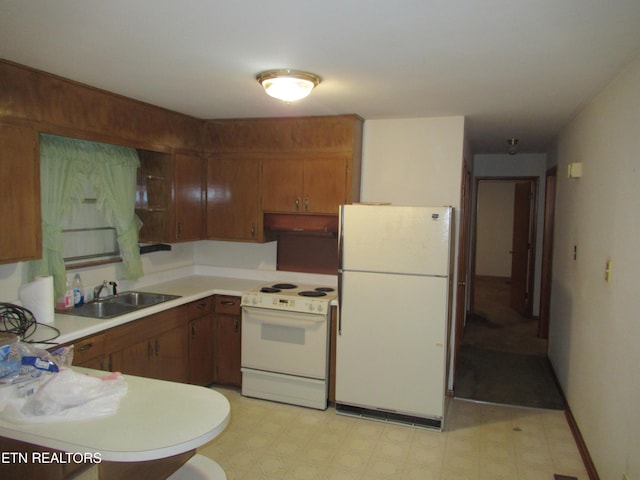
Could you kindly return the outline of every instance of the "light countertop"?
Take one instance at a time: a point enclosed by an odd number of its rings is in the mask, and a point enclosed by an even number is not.
[[[122,398],[117,413],[111,416],[76,421],[36,424],[14,424],[0,419],[0,436],[49,448],[75,453],[99,453],[103,461],[132,462],[154,460],[190,451],[210,441],[224,430],[230,418],[230,405],[224,396],[213,389],[128,375],[124,375],[128,389],[127,394]],[[101,377],[106,373],[74,367],[74,370]]]
[[[276,281],[291,281],[301,283],[335,286],[336,276],[300,274],[286,272],[228,269],[218,269],[214,267],[196,267],[191,270],[156,276],[145,282],[125,289],[181,296],[179,298],[141,309],[109,319],[101,319],[56,313],[54,322],[49,325],[59,331],[59,336],[52,341],[56,343],[38,344],[44,348],[53,348],[57,344],[65,344],[138,319],[150,315],[213,295],[228,295],[241,296],[242,292]],[[55,335],[53,330],[42,324],[37,329],[30,341],[44,341]]]

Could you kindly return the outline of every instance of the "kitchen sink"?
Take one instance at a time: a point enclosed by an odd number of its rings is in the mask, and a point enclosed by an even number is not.
[[[110,298],[111,303],[125,305],[132,305],[138,307],[148,306],[153,305],[177,298],[179,296],[172,295],[160,294],[144,292],[130,291],[121,293],[111,299]]]
[[[112,318],[132,312],[161,303],[181,297],[179,296],[145,292],[129,291],[124,292],[112,297],[86,303],[80,307],[58,311],[58,313],[104,319]]]

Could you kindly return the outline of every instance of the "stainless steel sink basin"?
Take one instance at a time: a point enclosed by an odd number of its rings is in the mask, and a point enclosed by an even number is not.
[[[154,305],[178,298],[180,296],[145,292],[130,291],[119,294],[116,296],[86,303],[80,307],[59,311],[59,313],[96,318],[105,319],[111,318],[145,308]]]
[[[93,302],[87,303],[79,307],[63,311],[62,313],[67,313],[73,315],[84,316],[98,318],[111,318],[131,312],[137,309],[135,306],[118,303],[115,303],[107,301],[100,301],[98,302]]]
[[[109,300],[116,304],[131,305],[139,307],[153,305],[177,298],[179,296],[144,292],[131,291],[127,292],[121,293]]]

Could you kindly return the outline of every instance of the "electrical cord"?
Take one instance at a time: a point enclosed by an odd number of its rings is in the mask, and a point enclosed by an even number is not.
[[[60,336],[60,331],[55,327],[37,322],[32,312],[26,308],[13,304],[0,302],[0,332],[12,333],[18,336],[22,342],[28,343],[49,344],[57,344],[52,341]],[[42,340],[31,340],[38,327],[44,327],[53,330],[52,337]]]

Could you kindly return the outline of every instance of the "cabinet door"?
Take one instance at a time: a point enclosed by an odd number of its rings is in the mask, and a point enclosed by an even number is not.
[[[110,371],[109,357],[105,348],[105,335],[101,334],[78,341],[74,343],[73,361],[73,365],[99,370]]]
[[[0,221],[5,229],[10,229],[10,234],[5,231],[0,237],[0,263],[15,262],[21,260],[33,260],[41,257],[40,181],[39,176],[39,159],[37,153],[35,132],[30,128],[0,123],[0,178],[4,179],[0,194]]]
[[[238,156],[226,157],[213,156],[207,159],[207,193],[206,212],[207,238],[216,239],[262,241],[260,202],[261,193],[260,176],[260,161],[254,158]]]
[[[220,384],[240,387],[242,383],[241,366],[241,329],[240,316],[223,314],[216,314],[217,333],[218,338],[217,347],[217,380]]]
[[[182,326],[167,331],[157,336],[128,346],[111,354],[111,365],[113,370],[128,374],[171,381],[186,383],[188,378],[188,343],[187,330]]]
[[[263,211],[268,212],[278,212],[299,213],[303,212],[303,191],[304,163],[301,158],[270,158],[263,160],[262,171],[262,181]]]
[[[74,365],[81,367],[97,370],[106,371],[106,372],[110,371],[110,363],[108,355],[100,355],[102,356],[92,358],[92,359],[82,362],[74,363]]]
[[[189,327],[189,383],[204,386],[211,384],[215,381],[215,366],[214,351],[215,339],[212,314],[191,320]]]
[[[174,159],[174,183],[175,201],[174,205],[175,217],[175,240],[179,242],[186,241],[201,240],[203,236],[204,218],[204,199],[203,192],[204,166],[202,158],[197,154],[176,153]]]
[[[111,365],[113,370],[121,373],[151,378],[157,378],[155,366],[153,344],[152,340],[147,339],[128,346],[118,351],[111,354]]]
[[[159,335],[152,340],[152,345],[155,361],[153,378],[184,383],[188,382],[188,342],[187,329],[182,326],[168,331]]]
[[[339,205],[345,203],[346,195],[346,177],[347,163],[345,158],[337,155],[329,156],[315,156],[305,159],[304,166],[304,181],[303,212],[308,213],[319,213],[337,215],[339,211]]]

